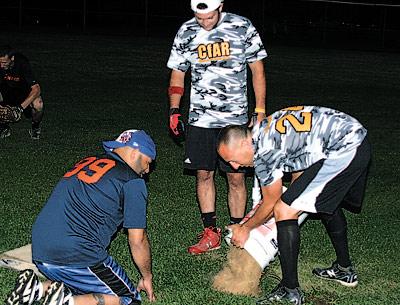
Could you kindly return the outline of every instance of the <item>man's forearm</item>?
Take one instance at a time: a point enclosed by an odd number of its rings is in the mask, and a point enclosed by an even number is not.
[[[169,86],[171,88],[184,88],[184,83],[185,73],[180,71],[175,70],[171,70],[171,74]],[[169,94],[169,98],[170,108],[179,108],[180,106],[181,96],[182,98],[183,91],[182,94],[176,93]]]
[[[180,104],[181,96],[177,94],[172,94],[174,95],[170,95],[169,100],[170,105],[170,109],[174,108],[178,108],[179,110]]]
[[[266,80],[264,66],[262,59],[253,63],[249,64],[252,74],[252,81],[256,102],[256,108],[265,110],[266,104]]]
[[[255,107],[261,109],[266,109],[266,79],[264,73],[260,74],[253,75],[253,85],[256,102],[256,103]]]
[[[251,218],[246,222],[242,225],[246,227],[251,231],[251,230],[256,228],[268,221],[273,215],[273,210],[274,204],[263,202],[258,208]]]
[[[130,247],[132,255],[132,257],[138,268],[143,278],[151,278],[152,276],[152,270],[151,266],[152,266],[150,246],[146,233],[139,244],[136,240],[135,242],[131,241],[130,242]]]
[[[256,228],[261,225],[268,221],[273,215],[273,210],[276,203],[280,198],[282,194],[282,180],[280,179],[275,182],[269,186],[261,187],[263,198],[262,203],[251,218],[244,224],[249,228],[252,229]]]
[[[21,103],[21,107],[25,109],[26,108],[37,98],[40,96],[41,92],[39,84],[37,84],[33,86],[32,85],[31,90],[27,98]]]

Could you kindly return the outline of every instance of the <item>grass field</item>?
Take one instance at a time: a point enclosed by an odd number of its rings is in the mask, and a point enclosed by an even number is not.
[[[155,292],[158,298],[157,304],[254,304],[254,298],[233,296],[213,291],[210,287],[211,277],[221,269],[228,248],[198,257],[189,256],[185,250],[194,240],[201,227],[194,191],[194,177],[182,174],[183,149],[175,145],[167,136],[167,103],[166,90],[169,74],[166,64],[173,37],[158,40],[123,37],[50,34],[0,33],[1,42],[12,44],[28,56],[40,82],[46,107],[42,140],[33,143],[26,132],[30,126],[27,120],[12,126],[12,135],[0,143],[0,253],[29,243],[32,223],[60,177],[80,158],[101,151],[101,140],[113,138],[123,130],[133,128],[145,129],[152,135],[159,149],[156,167],[149,180],[148,230],[152,245]],[[268,84],[268,113],[288,105],[308,104],[323,105],[339,109],[356,117],[367,127],[374,152],[363,212],[359,215],[348,214],[350,244],[353,261],[359,273],[360,283],[356,289],[345,288],[336,283],[324,282],[313,277],[310,270],[315,266],[330,264],[335,257],[322,225],[317,221],[309,221],[301,228],[302,239],[299,268],[301,284],[306,292],[308,304],[383,304],[400,304],[400,209],[399,205],[400,113],[400,53],[390,53],[273,45],[267,45],[269,56],[266,65]],[[110,253],[125,267],[132,279],[136,282],[138,274],[130,259],[126,237],[121,231],[111,245]],[[219,225],[224,226],[228,221],[225,180],[217,175]],[[13,287],[17,272],[0,269],[0,300],[5,300],[8,291]],[[266,293],[278,283],[273,277],[281,272],[276,260],[266,271],[262,279],[262,288]]]

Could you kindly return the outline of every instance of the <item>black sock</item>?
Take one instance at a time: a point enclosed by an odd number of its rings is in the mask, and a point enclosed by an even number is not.
[[[281,265],[282,273],[282,279],[281,284],[286,287],[291,289],[299,287],[298,274],[297,269],[298,263],[298,259],[300,244],[300,232],[298,222],[295,218],[294,220],[286,220],[277,222],[277,235],[279,251],[279,257]]]
[[[32,125],[32,130],[40,128],[40,122],[32,122],[32,124],[31,127]]]
[[[201,213],[201,216],[204,228],[212,227],[215,228],[216,226],[216,213],[215,211],[213,212],[205,213]]]
[[[326,215],[322,216],[322,221],[327,231],[335,251],[337,258],[336,262],[343,267],[350,267],[351,263],[348,246],[347,229],[347,222],[344,214],[341,208],[340,208],[335,211],[333,215]]]
[[[35,110],[32,108],[32,129],[36,129],[40,128],[40,124],[43,118],[44,112],[43,110],[39,111]]]
[[[230,224],[239,224],[240,222],[243,218],[236,218],[231,216],[230,219]]]

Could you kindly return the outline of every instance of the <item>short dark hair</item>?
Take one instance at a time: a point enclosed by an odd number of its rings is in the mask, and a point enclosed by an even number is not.
[[[217,141],[217,145],[218,147],[223,144],[225,145],[229,145],[232,141],[233,140],[244,139],[251,133],[250,129],[246,126],[240,125],[230,125],[221,129],[219,133]]]
[[[0,57],[9,56],[13,55],[15,52],[15,50],[9,45],[1,45],[0,48]]]
[[[208,5],[205,3],[200,3],[197,5],[197,9],[203,10],[208,8]]]

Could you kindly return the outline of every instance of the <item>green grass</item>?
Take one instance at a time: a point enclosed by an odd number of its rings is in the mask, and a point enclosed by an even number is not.
[[[224,261],[227,250],[226,245],[219,251],[197,257],[189,256],[185,250],[194,240],[201,227],[194,191],[194,177],[182,174],[183,149],[174,145],[167,135],[167,102],[166,89],[170,71],[165,67],[173,37],[167,37],[164,41],[129,37],[12,33],[1,33],[1,39],[14,45],[29,57],[42,87],[46,108],[42,140],[33,143],[28,136],[29,121],[24,121],[12,126],[12,136],[0,143],[0,205],[0,253],[29,243],[32,223],[58,180],[68,168],[81,158],[101,150],[101,140],[114,138],[120,131],[130,128],[141,128],[149,132],[157,143],[158,153],[156,168],[150,177],[149,190],[148,230],[152,245],[155,289],[159,304],[254,304],[254,298],[233,296],[213,291],[210,287],[211,277],[219,271]],[[359,215],[348,214],[350,246],[353,260],[359,273],[360,285],[354,289],[345,288],[336,283],[324,282],[313,277],[310,271],[314,266],[330,264],[335,256],[322,226],[318,221],[308,221],[303,227],[299,270],[301,283],[307,294],[309,304],[400,304],[400,279],[399,196],[399,142],[400,54],[271,45],[267,45],[269,56],[266,65],[268,84],[268,113],[288,105],[306,104],[326,105],[350,113],[361,121],[368,129],[374,152],[363,212]],[[136,283],[138,274],[130,259],[125,235],[121,232],[111,246],[111,252],[124,267]],[[225,180],[217,175],[219,225],[228,223]],[[0,269],[0,300],[4,300],[9,290],[13,287],[16,272],[5,269]],[[266,271],[261,283],[263,291],[267,292],[277,283],[273,275],[281,275],[277,260]]]

